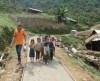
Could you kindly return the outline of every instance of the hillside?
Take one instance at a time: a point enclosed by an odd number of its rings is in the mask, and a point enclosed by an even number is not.
[[[11,13],[17,11],[15,12],[19,12],[22,10],[20,9],[25,9],[29,7],[31,7],[43,10],[45,12],[50,13],[48,14],[52,14],[54,13],[56,8],[58,8],[62,5],[66,5],[68,9],[68,11],[66,15],[66,17],[70,17],[75,19],[76,20],[81,24],[88,25],[89,27],[100,23],[100,16],[99,18],[100,10],[100,0],[41,0],[43,1],[37,0],[0,0],[0,6],[1,10],[0,8],[1,12],[3,9],[3,11],[7,10],[6,11]],[[8,6],[5,6],[6,5]]]
[[[3,55],[4,57],[3,61],[1,61],[0,66],[0,81],[21,81],[23,71],[26,69],[24,69],[26,66],[26,62],[27,54],[25,53],[30,53],[22,50],[22,57],[23,61],[22,62],[22,66],[18,65],[17,64],[17,57],[16,53],[15,48],[9,48],[11,41],[14,29],[17,28],[16,22],[19,21],[21,21],[24,28],[27,34],[27,48],[28,46],[30,37],[38,36],[43,35],[50,35],[58,38],[57,39],[57,40],[61,39],[61,49],[60,47],[56,47],[56,54],[58,58],[62,61],[77,81],[100,81],[100,71],[97,69],[99,65],[96,62],[99,60],[100,55],[99,55],[94,52],[89,51],[85,50],[85,39],[89,37],[91,32],[91,30],[87,30],[92,28],[97,29],[99,29],[100,27],[100,16],[99,18],[100,10],[100,0],[0,0],[0,42],[0,59]],[[57,17],[55,17],[59,14],[55,14],[56,10],[60,8],[62,6],[67,6],[68,11],[67,12],[64,16],[77,21],[79,22],[77,24],[68,22],[64,23],[58,23],[57,21]],[[45,12],[41,14],[31,14],[26,12],[26,10],[29,6],[30,7],[43,10]],[[69,31],[73,29],[78,31],[78,33],[77,37],[73,37],[68,34],[71,32]],[[78,51],[78,53],[72,53],[69,48],[71,48],[71,46],[74,46]],[[93,58],[92,60],[97,60],[97,61],[93,61],[97,64],[95,65],[89,63],[91,62],[86,59],[88,59],[87,56],[88,54],[88,57]],[[57,69],[58,64],[53,64],[53,68],[49,67],[52,69]],[[31,74],[33,67],[35,63],[33,65],[29,72]],[[85,56],[85,58],[81,58],[84,56]],[[56,63],[56,60],[52,60],[55,61]],[[29,68],[31,66],[30,64]],[[41,69],[40,67],[39,71]],[[69,50],[66,49],[68,48]],[[34,76],[33,74],[32,77]]]

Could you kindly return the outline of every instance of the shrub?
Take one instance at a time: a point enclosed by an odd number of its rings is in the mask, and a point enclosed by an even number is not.
[[[11,41],[13,33],[13,29],[10,30],[8,27],[4,26],[3,28],[2,26],[2,29],[0,37],[0,51],[3,51],[5,48],[6,47],[11,43]]]

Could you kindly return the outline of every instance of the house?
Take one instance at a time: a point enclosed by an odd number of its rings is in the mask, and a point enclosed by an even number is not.
[[[85,40],[86,46],[87,49],[90,50],[96,51],[100,51],[100,30],[93,30],[89,38]]]
[[[35,14],[39,13],[42,13],[43,11],[38,9],[30,8],[28,8],[28,12],[31,13],[37,13]]]

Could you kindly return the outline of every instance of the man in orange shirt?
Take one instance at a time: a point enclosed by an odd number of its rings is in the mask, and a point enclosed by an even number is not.
[[[25,32],[24,29],[22,29],[22,23],[20,22],[17,23],[17,29],[15,29],[14,34],[12,39],[12,41],[10,46],[12,47],[14,45],[14,42],[16,42],[16,52],[17,52],[17,56],[18,56],[18,64],[21,64],[21,49],[22,49],[23,44],[25,43],[26,46],[26,34]],[[25,41],[25,42],[24,42]]]

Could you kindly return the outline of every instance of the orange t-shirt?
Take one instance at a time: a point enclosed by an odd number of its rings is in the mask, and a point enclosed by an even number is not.
[[[16,45],[23,44],[24,42],[24,38],[26,35],[25,31],[23,30],[25,29],[21,29],[19,32],[17,29],[14,31],[15,42],[16,40]]]

